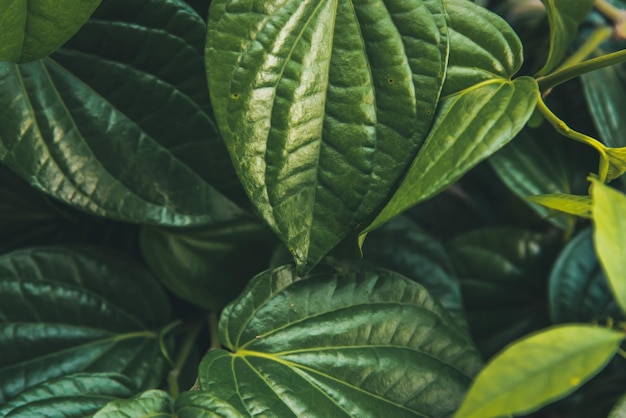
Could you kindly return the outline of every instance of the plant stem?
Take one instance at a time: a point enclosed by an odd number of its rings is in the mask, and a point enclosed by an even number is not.
[[[210,339],[210,346],[208,351],[212,351],[221,348],[221,343],[219,335],[218,324],[218,317],[216,312],[210,312],[209,315]]]
[[[191,329],[186,334],[176,359],[169,373],[167,381],[168,381],[169,393],[174,399],[178,397],[180,390],[178,380],[181,371],[192,349],[198,335],[202,327],[203,323],[200,322],[191,326]]]
[[[619,39],[623,39],[626,35],[626,11],[618,8],[614,6],[606,0],[595,0],[594,7],[602,14],[614,24],[616,35]]]
[[[585,41],[581,47],[579,48],[562,63],[553,73],[560,71],[582,62],[602,43],[610,38],[613,32],[609,27],[604,26],[595,29]]]
[[[537,78],[540,90],[543,92],[548,91],[554,87],[581,75],[589,72],[619,63],[626,62],[626,49],[603,55],[599,57],[590,59],[582,62],[554,72],[546,76]]]
[[[539,93],[538,95],[537,108],[544,117],[555,129],[559,133],[564,136],[592,147],[599,153],[600,157],[598,173],[599,180],[603,182],[605,181],[608,173],[609,163],[609,159],[606,151],[606,147],[599,141],[591,137],[571,129],[567,124],[556,116],[547,106]]]

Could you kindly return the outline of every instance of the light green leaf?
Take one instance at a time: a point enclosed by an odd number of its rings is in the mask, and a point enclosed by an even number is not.
[[[244,217],[229,222],[219,223],[191,229],[144,227],[140,234],[140,243],[142,254],[154,273],[166,287],[185,300],[210,310],[218,311],[238,295],[252,276],[267,267],[267,260],[274,242],[270,238],[271,233],[255,219]],[[242,262],[243,254],[246,261]]]
[[[550,209],[585,218],[591,218],[592,204],[591,197],[589,196],[574,195],[561,193],[557,193],[553,194],[530,196],[526,197],[526,200],[543,206]]]
[[[626,395],[625,395],[620,398],[611,411],[608,417],[606,418],[626,418]]]
[[[175,418],[178,416],[174,413],[173,400],[166,392],[159,390],[148,390],[129,399],[117,400],[111,401],[94,415],[93,418]]]
[[[233,172],[210,115],[211,111],[203,67],[204,22],[189,6],[177,0],[107,0],[74,38],[49,58],[20,65],[0,62],[0,160],[36,187],[71,205],[94,214],[131,222],[174,225],[192,225],[230,217],[237,208],[208,183],[221,184],[222,177]]]
[[[624,333],[587,325],[564,325],[550,328],[515,342],[498,355],[480,372],[455,418],[490,418],[531,412],[552,401],[566,396],[602,369],[614,355],[624,337]]]
[[[594,241],[597,254],[616,299],[623,312],[626,312],[626,263],[623,258],[626,245],[626,200],[626,196],[596,180],[592,180],[592,189],[591,194],[593,202]]]
[[[47,56],[63,44],[81,28],[101,2],[101,0],[82,0],[78,2],[74,0],[0,0],[0,61],[23,62],[34,60]]]
[[[577,34],[579,24],[582,22],[592,9],[594,0],[542,0],[546,8],[550,29],[550,46],[547,61],[543,67],[537,74],[539,77],[550,73],[562,60],[566,54],[571,43]]]
[[[532,113],[536,102],[537,92],[537,85],[534,79],[527,77],[521,77],[511,82],[503,79],[497,79],[477,85],[442,100],[434,124],[426,141],[394,195],[375,220],[365,231],[370,231],[405,210],[443,190],[480,162],[489,157],[514,137],[522,128]]]
[[[347,235],[354,235],[368,223],[385,202],[390,189],[397,183],[415,156],[430,128],[443,83],[448,52],[447,27],[441,0],[374,0],[363,2],[324,0],[299,0],[243,1],[217,0],[212,2],[209,17],[206,54],[209,84],[216,117],[239,176],[251,200],[267,223],[291,251],[301,273],[310,269]]]
[[[344,266],[322,273],[313,273],[305,278],[298,277],[293,267],[283,267],[265,272],[254,278],[242,295],[224,310],[219,323],[220,339],[227,350],[213,350],[202,361],[199,372],[200,388],[227,402],[244,417],[270,411],[274,417],[332,417],[336,416],[381,417],[449,416],[458,406],[468,383],[481,363],[467,338],[445,311],[420,285],[390,271],[378,269],[360,269]]]
[[[96,412],[108,402],[120,398],[127,398],[135,394],[135,388],[130,379],[120,374],[106,373],[80,373],[61,377],[44,382],[24,390],[20,395],[0,408],[0,415],[4,418],[25,418],[62,416],[66,418],[83,418]]]
[[[551,319],[554,323],[602,321],[609,317],[616,319],[621,316],[605,276],[602,271],[594,250],[591,229],[587,228],[572,239],[568,243],[559,256],[552,270],[549,281],[549,304]]]
[[[621,177],[626,171],[626,147],[619,148],[606,148],[605,151],[607,155],[609,162],[609,166],[607,176],[607,181],[609,181]]]
[[[122,258],[94,248],[51,247],[27,249],[6,254],[0,257],[0,371],[0,403],[12,399],[28,388],[57,377],[80,372],[117,372],[127,375],[138,389],[152,387],[160,382],[164,366],[158,339],[158,330],[166,325],[170,319],[170,309],[167,297],[146,270]]]

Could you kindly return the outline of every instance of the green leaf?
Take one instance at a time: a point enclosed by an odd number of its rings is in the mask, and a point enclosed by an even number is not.
[[[585,218],[591,218],[592,204],[590,196],[584,196],[559,193],[551,194],[532,196],[528,196],[526,200],[543,206],[547,208],[573,215]]]
[[[123,375],[110,373],[80,373],[61,377],[47,381],[24,390],[20,395],[13,400],[0,407],[0,415],[4,418],[24,418],[60,416],[59,412],[65,418],[83,418],[96,412],[111,400],[130,397],[134,394],[135,388],[131,381]]]
[[[552,401],[566,396],[602,369],[614,355],[624,337],[624,333],[587,325],[564,325],[547,329],[518,341],[511,345],[492,360],[481,372],[476,379],[455,418],[487,418],[531,412]]]
[[[607,176],[607,182],[617,178],[621,177],[626,171],[626,147],[616,148],[610,148],[606,147],[605,151],[609,161],[609,166]]]
[[[552,265],[556,246],[549,237],[530,230],[510,227],[497,227],[480,229],[461,235],[447,242],[446,248],[461,283],[462,294],[470,330],[481,352],[487,359],[511,341],[543,326],[547,323],[544,313],[545,299],[545,285],[549,269]]]
[[[455,410],[480,362],[468,339],[440,305],[418,284],[388,270],[339,267],[324,273],[313,273],[306,278],[298,277],[292,267],[282,267],[264,272],[254,278],[242,295],[224,310],[219,323],[220,339],[227,350],[213,350],[202,361],[199,372],[200,388],[227,402],[242,415],[247,416],[270,410],[272,415],[281,417],[296,416],[324,417],[341,416],[426,416],[445,417]]]
[[[442,95],[445,96],[457,93],[482,82],[496,78],[510,79],[520,68],[523,62],[522,45],[517,35],[511,28],[508,23],[496,14],[484,8],[466,0],[443,0],[448,20],[450,47],[448,66]]]
[[[301,274],[311,268],[346,236],[356,234],[382,208],[389,192],[409,166],[429,131],[443,83],[448,51],[447,27],[441,0],[376,0],[364,2],[340,2],[328,0],[273,0],[264,2],[217,0],[212,2],[209,16],[206,57],[210,90],[217,120],[240,178],[251,200],[270,227],[291,251]]]
[[[241,412],[227,402],[214,396],[211,392],[195,390],[184,392],[176,399],[176,412],[178,418],[213,418],[217,417],[232,418],[250,418],[249,414]]]
[[[39,0],[35,1],[23,0],[0,0],[0,53],[0,61],[23,62],[34,60],[47,56],[62,45],[81,28],[101,2],[101,0],[82,0],[78,3],[73,0]]]
[[[186,300],[204,308],[216,311],[222,308],[239,294],[251,276],[266,267],[271,248],[273,243],[266,228],[254,219],[242,217],[233,221],[188,229],[144,227],[140,234],[140,243],[142,254],[154,273],[167,288]],[[245,256],[246,263],[242,263],[242,256]]]
[[[532,113],[536,102],[537,92],[537,85],[534,79],[527,77],[521,77],[511,82],[503,79],[497,79],[474,86],[442,100],[434,124],[424,145],[420,150],[399,187],[389,202],[366,231],[376,228],[396,215],[443,190],[480,162],[489,157],[514,137],[522,128]]]
[[[615,405],[607,418],[626,418],[626,394],[624,397],[623,395]]]
[[[174,413],[173,399],[165,392],[161,390],[148,390],[129,399],[117,400],[111,401],[94,415],[93,418],[175,418],[178,416]]]
[[[80,372],[118,372],[129,376],[137,388],[148,388],[160,383],[164,366],[158,339],[158,329],[165,326],[170,318],[170,309],[168,300],[152,277],[142,268],[122,258],[94,248],[50,247],[16,251],[0,256],[0,376],[0,402],[9,400],[30,387],[57,377]]]
[[[616,319],[621,316],[610,289],[606,278],[602,271],[594,251],[591,229],[587,228],[569,241],[557,259],[549,279],[549,303],[551,319],[554,323],[577,322],[587,322],[603,320],[609,317]]]
[[[593,202],[594,241],[597,255],[604,270],[614,295],[623,312],[626,312],[626,263],[624,263],[624,250],[626,246],[626,209],[626,196],[596,180],[592,180],[592,187],[591,194]]]
[[[562,60],[566,54],[571,43],[577,35],[578,27],[592,9],[594,0],[542,0],[546,8],[550,30],[550,46],[547,61],[543,67],[536,75],[542,76],[550,73]]]
[[[97,215],[133,222],[174,225],[192,225],[230,217],[237,208],[208,183],[220,184],[220,170],[228,174],[228,156],[214,128],[203,69],[204,22],[190,7],[179,1],[107,0],[73,39],[49,58],[20,65],[0,62],[0,160],[36,187],[73,206]]]

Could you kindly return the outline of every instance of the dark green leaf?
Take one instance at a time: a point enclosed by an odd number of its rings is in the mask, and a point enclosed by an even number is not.
[[[513,340],[544,325],[545,284],[555,251],[554,245],[549,238],[538,233],[524,229],[510,228],[487,228],[466,233],[448,242],[446,247],[461,282],[462,295],[471,332],[478,346],[485,357],[489,357]]]
[[[0,0],[0,61],[23,62],[38,59],[46,56],[57,49],[79,30],[98,6],[102,0],[82,0],[78,2],[74,0]]]
[[[173,407],[174,401],[167,393],[161,390],[148,390],[129,399],[111,401],[103,408],[96,413],[92,418],[177,418]]]
[[[144,269],[121,258],[96,249],[55,247],[16,251],[0,257],[0,376],[0,401],[12,399],[24,390],[53,378],[79,372],[118,372],[129,376],[137,388],[152,387],[160,382],[164,365],[158,341],[158,329],[169,322],[170,312],[168,300],[154,280]]]
[[[73,40],[50,58],[21,65],[0,62],[0,160],[38,188],[74,206],[98,215],[134,222],[180,225],[196,224],[229,217],[236,208],[207,182],[219,183],[225,174],[212,174],[211,170],[227,172],[228,158],[213,125],[204,75],[202,51],[206,26],[191,8],[179,1],[107,0]]]
[[[266,228],[251,218],[241,218],[228,222],[190,229],[183,229],[144,227],[140,235],[140,244],[143,255],[154,273],[166,287],[184,299],[204,308],[216,311],[222,308],[239,294],[251,276],[267,267],[267,260],[273,243]]]
[[[301,273],[311,268],[342,239],[362,228],[383,205],[391,188],[406,170],[428,133],[442,86],[448,50],[447,28],[441,0],[377,0],[365,2],[339,2],[327,0],[299,0],[245,1],[217,0],[211,3],[206,54],[210,90],[217,119],[243,185],[261,215],[293,254]]]
[[[608,417],[609,418],[626,418],[626,396],[622,396],[620,399],[611,411]]]
[[[546,8],[550,29],[550,48],[547,60],[543,68],[536,74],[540,76],[548,74],[561,62],[577,33],[579,24],[582,22],[592,9],[594,0],[542,0]]]
[[[443,190],[480,162],[490,156],[512,139],[522,128],[532,113],[537,99],[537,85],[534,79],[521,77],[511,82],[501,79],[497,79],[474,86],[442,100],[434,124],[424,145],[410,167],[404,179],[389,202],[371,225],[366,230],[372,230],[403,211]]]
[[[217,417],[224,418],[247,418],[251,416],[244,412],[238,410],[227,402],[216,397],[210,392],[195,390],[183,393],[176,399],[176,410],[178,418],[213,418]]]
[[[273,416],[287,417],[382,416],[406,417],[425,416],[440,417],[449,416],[457,407],[472,376],[481,364],[467,338],[445,311],[420,285],[387,270],[340,267],[327,273],[314,273],[305,278],[298,277],[292,267],[282,267],[259,274],[242,294],[223,311],[219,327],[222,344],[229,350],[211,351],[200,364],[199,379],[201,389],[226,402],[244,416],[270,411]]]
[[[25,390],[17,397],[0,408],[0,415],[4,418],[32,418],[39,417],[54,418],[58,417],[69,418],[83,418],[96,412],[108,402],[120,398],[128,398],[136,392],[134,386],[128,378],[120,374],[102,373],[83,373],[68,375],[41,383]]]
[[[602,369],[614,355],[624,337],[623,333],[604,328],[586,325],[564,325],[547,329],[516,342],[495,357],[479,374],[455,418],[492,418],[530,412],[556,399],[564,397]]]
[[[600,266],[594,250],[591,229],[586,229],[569,242],[559,256],[550,275],[549,288],[549,301],[551,318],[554,323],[577,322],[588,322],[605,319],[609,317],[617,318],[620,314],[610,289],[606,278]]]

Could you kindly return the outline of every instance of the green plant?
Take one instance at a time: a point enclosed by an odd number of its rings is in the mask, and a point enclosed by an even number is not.
[[[626,140],[623,136],[624,86],[623,3],[586,0],[523,0],[476,4],[468,0],[116,0],[68,2],[40,1],[0,1],[0,330],[0,417],[29,417],[378,416],[491,417],[537,412],[559,416],[625,414],[622,341],[626,335],[625,197],[618,191],[626,166]]]

